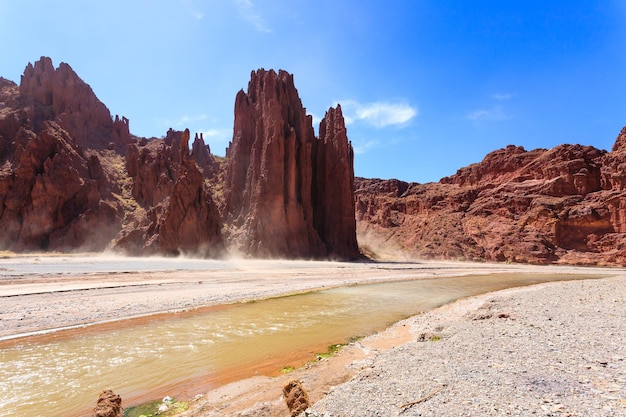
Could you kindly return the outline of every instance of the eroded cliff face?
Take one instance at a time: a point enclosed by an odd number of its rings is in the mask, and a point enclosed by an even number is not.
[[[218,213],[204,186],[204,179],[190,156],[188,147],[189,133],[180,132],[169,141],[145,140],[150,146],[137,145],[129,130],[129,121],[125,117],[113,119],[105,105],[99,101],[89,86],[80,79],[68,65],[63,63],[55,69],[50,58],[44,57],[26,67],[19,86],[8,80],[0,79],[0,230],[0,249],[23,251],[55,250],[62,251],[101,251],[110,247],[136,254],[149,253],[175,254],[184,252],[213,257],[223,251]],[[149,147],[153,152],[140,152]]]
[[[241,91],[236,96],[233,139],[224,158],[215,158],[198,134],[189,150],[190,133],[170,130],[163,140],[132,137],[127,118],[111,117],[108,109],[66,63],[55,68],[46,57],[27,67],[19,85],[0,77],[0,250],[29,251],[117,250],[132,254],[184,254],[207,257],[221,256],[228,248],[245,256],[325,259],[329,258],[356,259],[360,250],[374,257],[426,258],[626,266],[626,127],[619,133],[611,152],[580,145],[561,145],[551,149],[526,150],[512,145],[490,153],[479,163],[460,169],[456,174],[437,183],[415,184],[398,180],[354,179],[352,151],[340,106],[328,110],[315,137],[311,120],[301,103],[291,73],[260,70],[252,72],[247,92]]]
[[[356,228],[354,194],[354,172],[353,168],[354,154],[351,144],[348,140],[345,123],[340,105],[335,108],[330,108],[320,123],[319,134],[319,140],[315,141],[314,152],[313,202],[314,210],[314,225],[320,237],[325,244],[329,255],[352,259],[356,259],[360,254],[356,237]]]
[[[232,241],[239,251],[253,256],[315,258],[331,256],[350,258],[358,257],[353,211],[347,224],[340,224],[353,202],[353,191],[352,151],[347,139],[340,110],[338,116],[322,123],[328,124],[327,134],[321,139],[315,137],[312,125],[312,117],[306,114],[295,87],[292,75],[284,71],[275,72],[262,69],[252,73],[247,93],[240,91],[236,97],[233,141],[227,150],[227,161],[225,179],[225,211]],[[335,169],[337,176],[332,178],[334,184],[329,184],[325,169]],[[332,205],[340,208],[336,213],[324,206]],[[340,163],[350,165],[339,172]],[[337,224],[341,228],[331,230]]]
[[[520,147],[511,146],[489,153],[482,162],[459,170],[455,175],[430,184],[408,184],[395,180],[389,181],[358,179],[356,187],[357,220],[360,240],[373,253],[390,254],[395,250],[397,254],[435,258],[544,263],[624,265],[626,261],[626,237],[623,233],[626,198],[622,184],[626,155],[624,151],[625,129],[619,135],[612,152],[608,153],[589,146],[561,145],[549,150],[541,149],[527,151]]]
[[[49,58],[43,58],[36,63],[27,67],[19,87],[14,83],[4,79],[0,80],[0,226],[3,232],[0,241],[0,248],[25,251],[52,250],[103,250],[119,230],[122,214],[112,195],[119,189],[102,165],[99,156],[91,152],[88,132],[98,132],[98,142],[108,133],[107,141],[122,146],[130,137],[127,126],[113,121],[106,108],[97,99],[89,87],[81,81],[67,65],[55,70]]]
[[[204,183],[203,177],[189,152],[189,129],[182,132],[170,130],[164,140],[155,139],[130,145],[126,157],[126,166],[128,174],[132,180],[132,195],[137,204],[133,218],[115,242],[113,247],[135,255],[155,254],[186,255],[206,257],[218,257],[224,254],[225,248],[220,231],[221,225],[219,213]]]

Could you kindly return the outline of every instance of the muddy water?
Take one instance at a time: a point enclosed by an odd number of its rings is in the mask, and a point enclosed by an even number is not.
[[[372,334],[401,319],[438,306],[459,298],[509,287],[566,279],[594,278],[590,276],[570,275],[502,274],[498,275],[441,278],[347,287],[251,303],[208,309],[190,314],[177,314],[145,320],[122,322],[115,326],[101,327],[95,326],[74,332],[60,332],[41,338],[0,342],[0,416],[66,416],[88,415],[101,389],[111,388],[124,399],[124,407],[140,401],[167,395],[190,397],[220,383],[261,373],[274,373],[286,366],[298,366],[331,344],[346,342],[352,337]]]

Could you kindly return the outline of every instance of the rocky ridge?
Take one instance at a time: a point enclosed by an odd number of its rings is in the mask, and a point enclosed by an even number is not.
[[[265,257],[357,259],[361,251],[374,258],[403,257],[597,265],[624,265],[626,261],[626,127],[618,136],[610,153],[590,146],[564,144],[551,149],[529,150],[511,145],[488,154],[482,162],[459,169],[457,173],[436,183],[418,184],[392,180],[354,178],[352,148],[348,139],[341,107],[330,108],[320,124],[318,138],[295,87],[293,76],[285,71],[253,70],[247,91],[236,94],[233,139],[224,158],[215,157],[197,133],[189,150],[190,132],[169,130],[163,139],[133,137],[126,117],[113,116],[91,89],[66,63],[55,68],[47,57],[27,66],[19,85],[0,77],[0,230],[0,250],[27,251],[92,251],[115,250],[137,255],[148,254],[219,256],[230,250],[245,256]]]
[[[521,262],[542,264],[553,263],[600,265],[625,265],[626,256],[624,172],[626,152],[626,127],[619,135],[611,152],[580,145],[561,145],[551,149],[537,149],[530,151],[511,145],[488,154],[483,161],[458,170],[456,174],[437,183],[422,184],[408,183],[396,180],[356,179],[356,211],[359,236],[369,252],[390,255],[393,251],[403,255],[434,258]]]
[[[64,62],[55,69],[50,58],[44,57],[26,67],[19,85],[0,77],[0,226],[4,232],[0,239],[0,250],[29,251],[92,251],[113,250],[135,255],[157,254],[211,257],[223,256],[230,246],[245,256],[301,258],[336,258],[353,259],[359,256],[353,207],[353,187],[352,152],[340,114],[333,119],[333,132],[342,132],[319,139],[314,136],[311,116],[307,116],[294,85],[293,76],[287,73],[261,70],[252,73],[248,94],[239,92],[235,105],[235,135],[226,162],[212,155],[201,134],[196,136],[189,150],[190,132],[169,130],[163,139],[136,137],[130,134],[128,118],[112,115],[86,83]],[[336,185],[346,189],[341,194],[326,184],[327,179],[321,171],[327,166],[342,173]],[[323,208],[330,196],[341,210],[336,213]],[[346,209],[353,214],[344,226]]]

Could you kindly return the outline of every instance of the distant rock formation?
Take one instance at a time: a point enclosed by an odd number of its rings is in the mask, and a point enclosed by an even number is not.
[[[522,262],[543,264],[552,263],[595,265],[626,265],[626,196],[624,192],[626,159],[626,127],[618,137],[611,153],[588,146],[561,145],[549,150],[539,149],[528,151],[512,145],[488,154],[482,162],[458,170],[455,175],[430,184],[410,184],[395,180],[356,179],[356,211],[360,243],[367,247],[365,252],[383,255],[415,256],[433,258]]]
[[[198,134],[196,133],[191,149],[191,155],[203,175],[208,178],[212,178],[219,175],[220,165],[211,153],[209,145],[205,144],[202,133]]]
[[[135,254],[193,254],[203,256],[216,256],[224,252],[219,214],[205,186],[203,177],[188,153],[189,132],[170,132],[165,140],[141,140],[141,145],[133,144],[137,140],[130,135],[128,118],[116,116],[114,120],[105,105],[99,101],[89,86],[80,79],[68,65],[63,63],[56,70],[49,58],[43,57],[38,61],[27,66],[19,86],[5,79],[0,79],[0,192],[0,248],[18,251],[101,251],[109,247]]]
[[[105,390],[100,394],[95,407],[93,411],[93,417],[123,417],[122,401],[121,397],[110,390]]]
[[[129,146],[126,159],[127,171],[133,182],[132,195],[139,206],[137,212],[144,214],[136,216],[131,226],[126,228],[113,247],[133,254],[149,254],[162,253],[174,255],[182,254],[209,257],[221,256],[225,249],[220,230],[220,217],[216,206],[204,185],[203,177],[189,153],[189,129],[182,132],[170,130],[165,139],[147,141],[143,144]]]
[[[68,64],[62,62],[56,70],[50,58],[43,57],[33,65],[28,64],[21,79],[19,88],[21,103],[34,131],[39,132],[45,120],[55,120],[80,146],[94,148],[116,147],[120,151],[131,141],[127,119],[113,121],[108,109],[96,96],[90,87],[83,81],[77,75]]]
[[[340,109],[336,118],[328,121],[328,134],[320,142],[314,135],[311,116],[306,114],[295,87],[292,75],[284,71],[262,70],[252,72],[247,93],[242,90],[237,94],[235,106],[234,137],[228,149],[225,179],[225,210],[233,241],[241,252],[260,257],[283,257],[316,258],[331,256],[342,258],[356,258],[359,250],[349,242],[356,237],[355,226],[350,230],[350,222],[334,232],[329,229],[343,219],[344,207],[352,205],[351,148],[346,139]],[[320,171],[327,162],[331,169],[339,161],[351,165],[331,180],[336,183],[328,187],[328,178]],[[342,208],[338,214],[330,213],[321,205],[330,205]],[[349,201],[330,200],[329,197],[345,198]],[[335,192],[344,187],[347,193]],[[338,236],[341,232],[352,236]]]
[[[55,69],[49,57],[27,65],[19,84],[0,78],[0,250],[27,251],[98,251],[113,249],[132,254],[219,256],[230,248],[246,256],[330,259],[357,259],[362,252],[373,257],[429,258],[594,265],[626,265],[626,127],[619,133],[611,152],[577,144],[528,151],[513,145],[489,153],[481,162],[459,169],[457,173],[436,183],[418,184],[392,180],[354,178],[353,155],[340,105],[327,111],[315,138],[311,117],[304,110],[290,73],[260,70],[252,72],[247,92],[241,91],[236,95],[233,139],[224,159],[213,156],[199,133],[189,149],[190,132],[169,130],[164,139],[134,137],[130,134],[128,118],[112,115],[85,82],[64,62]]]

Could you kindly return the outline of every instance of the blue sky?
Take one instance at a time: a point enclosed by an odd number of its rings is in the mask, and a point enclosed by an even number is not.
[[[252,69],[285,69],[293,74],[303,104],[318,123],[329,106],[342,102],[350,139],[355,149],[355,173],[359,176],[430,182],[455,173],[458,168],[481,160],[490,151],[512,144],[530,149],[574,142],[609,150],[621,128],[626,124],[626,0],[582,1],[504,1],[390,0],[386,1],[320,0],[168,0],[83,1],[79,0],[0,0],[0,76],[18,82],[25,66],[43,55],[52,57],[55,66],[67,61],[113,113],[129,117],[132,134],[161,137],[170,128],[201,132],[215,154],[222,155],[232,135],[234,98],[238,90],[246,88]]]

